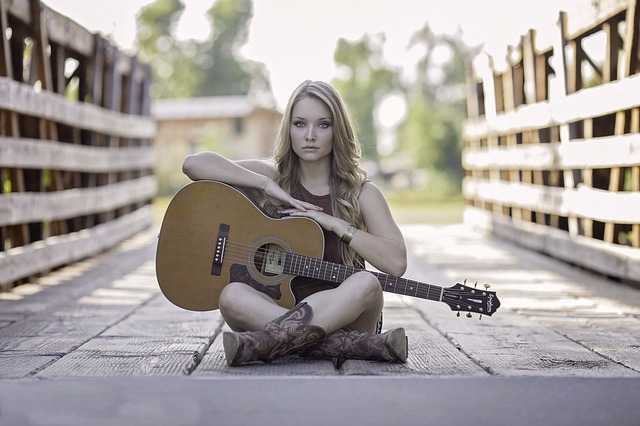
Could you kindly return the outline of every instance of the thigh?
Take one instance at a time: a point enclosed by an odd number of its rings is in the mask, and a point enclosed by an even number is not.
[[[265,324],[283,314],[287,310],[280,306],[272,299],[268,295],[256,290],[247,284],[240,282],[230,282],[223,290],[220,297],[219,306],[222,316],[231,329],[235,331],[254,331],[263,329]]]

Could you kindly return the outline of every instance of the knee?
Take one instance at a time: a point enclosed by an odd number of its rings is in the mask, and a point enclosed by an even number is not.
[[[383,299],[383,292],[378,278],[372,273],[368,271],[361,271],[354,274],[354,283],[357,287],[363,299],[373,303],[377,303]]]
[[[218,302],[219,308],[224,318],[230,316],[234,317],[238,316],[242,310],[239,305],[243,299],[242,295],[246,293],[245,284],[237,282],[231,282],[224,287],[220,293]]]

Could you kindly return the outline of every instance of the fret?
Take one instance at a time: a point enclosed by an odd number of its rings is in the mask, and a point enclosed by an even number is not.
[[[338,277],[338,268],[337,264],[334,264],[333,267],[331,274],[331,281],[337,281]]]
[[[320,278],[319,270],[318,265],[318,259],[314,259],[313,262],[314,273],[313,276],[315,278]]]
[[[364,269],[342,264],[324,261],[319,258],[304,256],[289,252],[286,255],[284,263],[284,273],[293,275],[297,275],[339,283],[341,283],[350,276]],[[441,301],[444,293],[444,288],[442,287],[379,272],[372,272],[378,279],[383,291],[437,301]]]

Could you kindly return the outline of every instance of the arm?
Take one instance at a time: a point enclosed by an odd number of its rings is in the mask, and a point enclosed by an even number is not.
[[[391,213],[385,198],[379,189],[371,183],[367,182],[363,186],[359,199],[360,205],[364,220],[367,226],[367,231],[355,230],[349,246],[359,254],[368,262],[381,271],[397,276],[402,276],[406,272],[407,257],[404,239]],[[339,236],[343,235],[351,225],[341,219],[334,227],[333,231]]]
[[[235,162],[228,159],[219,154],[209,151],[205,151],[187,156],[183,162],[182,171],[191,179],[195,181],[204,179],[220,181],[233,185],[257,188],[264,190],[275,174],[275,168],[264,161],[258,160],[246,160]]]
[[[191,180],[215,180],[237,186],[260,189],[265,194],[304,211],[308,209],[317,210],[322,210],[322,208],[293,198],[274,181],[276,174],[275,166],[264,160],[243,160],[234,162],[214,152],[206,151],[195,154],[188,155],[183,162],[182,170]]]

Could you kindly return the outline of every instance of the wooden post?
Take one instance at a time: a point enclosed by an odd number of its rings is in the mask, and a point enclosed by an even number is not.
[[[624,77],[628,77],[637,71],[638,65],[638,24],[640,23],[639,14],[639,7],[636,0],[630,0],[628,4],[626,18],[626,30],[624,42],[624,52],[625,60]],[[616,192],[623,189],[624,177],[621,167],[612,167],[610,172],[609,187],[609,191]],[[605,225],[604,240],[611,243],[617,243],[616,224],[608,221]],[[626,116],[625,111],[619,111],[616,113],[615,130],[615,134],[620,135],[624,134]],[[609,42],[617,38],[613,35]],[[609,51],[614,50],[611,46]],[[632,168],[632,175],[634,173]]]
[[[630,129],[631,133],[640,134],[640,107],[632,109],[631,118]],[[640,166],[635,166],[631,168],[632,183],[631,187],[632,191],[636,192],[640,192]],[[632,245],[637,248],[640,247],[640,224],[632,224],[631,239]]]
[[[554,68],[555,74],[556,95],[560,98],[565,97],[568,93],[568,80],[566,62],[566,56],[564,47],[566,43],[567,31],[567,17],[565,12],[561,11],[559,14],[557,35],[554,42],[553,49]],[[573,190],[575,187],[572,169],[567,170],[563,170],[564,185],[565,189]],[[560,142],[563,144],[569,143],[570,137],[568,122],[560,125]],[[568,218],[569,231],[570,235],[574,236],[578,235],[578,222],[576,216],[570,214]]]
[[[6,37],[8,28],[7,5],[6,0],[0,0],[0,76],[4,76],[12,79],[16,78],[13,70],[14,63],[11,45]],[[26,224],[20,224],[20,225],[1,227],[0,237],[3,250],[5,246],[5,239],[9,238],[12,246],[20,246],[28,244],[31,240],[28,225]],[[23,170],[19,168],[15,168],[6,173],[0,174],[0,185],[4,184],[4,178],[9,179],[12,192],[25,192],[25,184]],[[15,137],[19,137],[19,128],[18,115],[13,111],[0,112],[3,117],[3,128],[0,128],[0,133]],[[14,29],[12,39],[14,42],[21,37],[20,32]],[[22,55],[22,49],[18,54]],[[22,69],[19,70],[21,75]]]
[[[49,44],[46,29],[46,23],[43,18],[43,10],[40,0],[30,0],[30,9],[34,32],[34,49],[32,61],[35,60],[37,64],[38,74],[43,90],[54,91],[51,67],[48,51]],[[39,136],[43,141],[52,140],[58,140],[58,136],[57,127],[55,123],[45,119],[39,119]],[[67,233],[67,227],[65,221],[54,221],[50,224],[51,230],[45,221],[43,225],[43,239],[47,238],[52,231],[56,235]],[[51,175],[52,186],[56,191],[64,190],[62,173],[58,170],[50,170],[42,172]],[[41,181],[41,191],[44,192],[48,190],[44,185],[44,181]]]
[[[118,69],[119,51],[114,46],[107,42],[105,45],[105,60],[106,64],[105,83],[103,90],[103,99],[104,105],[107,109],[119,111],[121,108],[121,76]],[[121,146],[120,142],[121,138],[109,135],[106,135],[106,145],[112,148]],[[119,181],[118,177],[121,173],[107,173],[106,181],[103,181],[104,184],[112,184]],[[117,217],[117,209],[110,211],[103,215],[102,221],[110,221]]]

